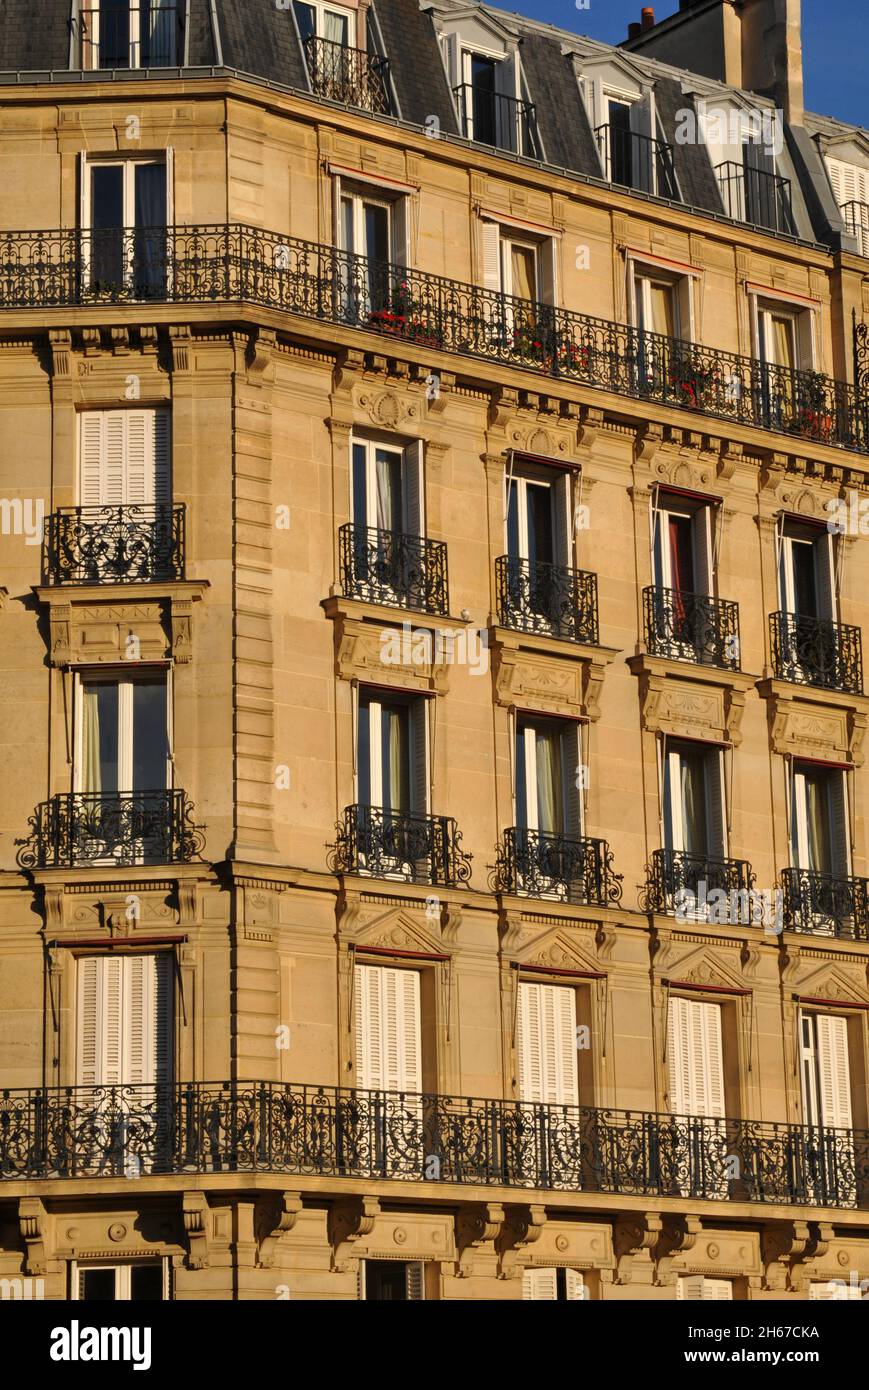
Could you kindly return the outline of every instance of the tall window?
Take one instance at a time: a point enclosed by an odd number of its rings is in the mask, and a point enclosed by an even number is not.
[[[582,759],[578,725],[564,721],[523,719],[517,722],[516,745],[516,806],[517,828],[579,840],[581,833],[581,799],[577,784]]]
[[[346,47],[353,47],[355,14],[342,7],[320,3],[304,3],[304,0],[294,0],[293,7],[301,39],[317,38]]]
[[[359,1264],[359,1298],[369,1301],[422,1301],[425,1297],[424,1263],[415,1261],[410,1262],[387,1260],[361,1260]]]
[[[850,837],[848,825],[848,802],[845,770],[796,761],[792,774],[792,825],[791,830],[792,856],[795,866],[811,872],[836,878],[846,878],[850,872]]]
[[[359,804],[403,814],[426,815],[428,810],[428,716],[426,698],[379,691],[362,691],[359,702],[358,754],[357,759]]]
[[[782,611],[797,617],[835,621],[837,615],[835,599],[835,572],[832,535],[824,528],[803,525],[785,518],[780,524],[779,537],[779,590]]]
[[[848,1026],[846,1017],[829,1014],[802,1012],[799,1019],[801,1076],[804,1123],[842,1129],[852,1128],[852,1110]]]
[[[705,861],[726,858],[726,840],[723,798],[723,754],[719,748],[667,740],[665,752],[664,783],[664,820],[665,848],[677,854],[683,854]]]
[[[356,439],[352,446],[352,518],[356,525],[372,530],[422,537],[425,532],[422,444],[418,442],[405,446],[388,445],[374,441]]]
[[[418,971],[370,965],[356,965],[354,978],[355,1004],[356,1085],[365,1090],[384,1090],[416,1095],[422,1091],[422,1055],[420,1005],[420,977]]]
[[[171,468],[170,464],[171,416],[166,408],[82,412],[79,417],[78,501],[81,507],[118,506],[168,506],[171,501]]]
[[[167,788],[169,776],[168,711],[166,675],[105,676],[88,673],[80,679],[76,775],[76,790],[88,796],[152,792]]]
[[[710,506],[688,499],[662,494],[653,509],[654,535],[654,578],[656,586],[682,594],[711,595],[713,590],[713,539],[712,510]]]
[[[733,1296],[732,1289],[732,1281],[724,1279],[711,1279],[700,1276],[679,1276],[677,1280],[677,1300],[700,1301],[731,1301]]]
[[[523,1270],[522,1283],[522,1300],[545,1301],[560,1301],[585,1300],[585,1286],[582,1272],[569,1268],[532,1268]]]
[[[722,1043],[721,1010],[720,1005],[675,996],[669,1003],[667,1056],[670,1110],[673,1114],[712,1119],[725,1117],[725,1101]]]
[[[82,67],[86,69],[139,68],[175,66],[180,60],[182,0],[82,0],[79,16]]]
[[[522,981],[519,985],[516,1037],[516,1048],[520,1099],[525,1102],[555,1105],[579,1105],[579,1091],[577,1056],[576,992],[573,988]]]
[[[859,251],[864,256],[869,255],[869,170],[849,162],[827,156],[826,163],[836,203],[843,213],[846,229],[858,238]]]
[[[84,1087],[131,1086],[145,1088],[138,1092],[145,1111],[157,1092],[150,1089],[168,1085],[172,1077],[172,1032],[173,1028],[172,959],[168,953],[115,956],[84,956],[78,962],[77,1084]]]
[[[167,280],[167,224],[168,196],[166,163],[161,160],[127,160],[114,161],[85,161],[82,170],[83,273],[86,287],[99,297],[123,296],[146,299],[159,299],[165,295]]]

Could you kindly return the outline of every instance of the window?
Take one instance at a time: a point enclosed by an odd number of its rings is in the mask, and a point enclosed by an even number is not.
[[[136,1092],[117,1100],[122,1110],[127,1103],[140,1113],[131,1115],[129,1130],[131,1153],[127,1156],[144,1164],[153,1160],[159,1137],[156,1106],[172,1079],[173,997],[173,960],[168,952],[154,954],[83,956],[77,961],[78,1011],[76,1056],[77,1086],[100,1088],[109,1086],[136,1087]],[[121,1116],[118,1123],[118,1139],[125,1148],[127,1136]],[[116,1156],[106,1153],[107,1163]]]
[[[355,13],[342,7],[317,3],[305,3],[301,0],[293,0],[293,7],[302,43],[311,38],[317,38],[346,47],[355,47]]]
[[[476,19],[462,22],[467,32],[456,30],[441,35],[441,45],[448,81],[454,95],[461,133],[467,138],[493,147],[537,158],[541,157],[534,116],[534,109],[525,99],[518,54],[514,43],[500,27],[487,33],[488,26]]]
[[[721,749],[700,744],[680,743],[668,740],[665,747],[664,764],[664,824],[665,848],[673,854],[686,856],[700,861],[700,877],[707,861],[726,859],[726,840],[723,795],[723,754]]]
[[[420,976],[418,971],[369,965],[355,965],[355,1013],[356,1085],[364,1090],[383,1090],[418,1096],[422,1089],[420,994]]]
[[[865,1283],[847,1283],[843,1280],[833,1279],[827,1282],[814,1282],[809,1285],[809,1300],[851,1301],[864,1300]]]
[[[168,409],[157,408],[82,412],[79,417],[78,501],[81,507],[118,506],[167,506],[171,501],[171,418]]]
[[[558,565],[572,568],[573,553],[570,474],[523,467],[508,473],[506,484],[506,535],[507,553],[511,560],[522,562],[532,569],[542,566]]]
[[[585,83],[587,102],[591,106],[604,176],[616,185],[666,197],[678,197],[670,148],[659,136],[653,91],[628,93],[609,89],[598,81],[592,80]]]
[[[671,281],[655,278],[645,273],[638,273],[635,277],[635,301],[636,323],[641,332],[662,335],[670,339],[682,338],[682,334],[675,284]]]
[[[748,138],[742,146],[742,218],[751,224],[791,234],[795,232],[791,203],[791,182],[777,174],[774,150],[756,138]]]
[[[577,1054],[576,992],[573,988],[520,981],[519,989],[516,1034],[519,1097],[524,1102],[557,1105],[579,1105]]]
[[[838,207],[842,210],[847,231],[857,237],[860,254],[869,256],[869,170],[849,162],[827,156],[826,163],[834,196]]]
[[[354,439],[352,446],[352,517],[354,524],[370,530],[421,537],[425,535],[423,460],[423,447],[420,441],[404,446],[391,445],[369,440]]]
[[[849,1130],[852,1126],[852,1112],[847,1018],[836,1015],[800,1012],[801,1074],[804,1124]]]
[[[82,173],[83,278],[86,288],[98,297],[111,298],[121,294],[138,299],[160,299],[165,296],[167,281],[168,180],[165,160],[126,160],[117,161],[83,161]]]
[[[677,1300],[706,1301],[732,1301],[732,1282],[728,1280],[706,1278],[702,1276],[679,1276],[677,1283]]]
[[[755,319],[758,358],[770,369],[764,376],[762,388],[766,393],[768,408],[784,416],[784,422],[789,423],[793,414],[795,384],[792,374],[796,371],[810,371],[814,369],[814,334],[813,311],[793,303],[757,297],[755,305]]]
[[[543,834],[579,839],[581,834],[581,797],[576,783],[582,760],[579,725],[565,721],[550,721],[522,718],[517,722],[516,745],[516,805],[517,827],[523,830],[538,831]]]
[[[80,11],[81,63],[84,69],[119,69],[175,66],[179,61],[183,40],[181,32],[182,0],[124,0],[82,0]]]
[[[94,1301],[161,1301],[169,1298],[169,1267],[167,1259],[139,1263],[99,1264],[75,1264],[72,1271],[71,1296],[73,1300]]]
[[[725,1114],[724,1074],[723,1070],[721,1009],[720,1005],[674,996],[669,1002],[667,1051],[670,1112],[676,1115],[714,1119],[723,1118]]]
[[[846,878],[850,871],[850,837],[848,827],[848,800],[845,770],[797,761],[792,770],[792,823],[791,840],[793,860],[796,866],[814,873],[840,878]]]
[[[835,599],[835,567],[833,553],[833,537],[826,528],[805,525],[782,517],[779,523],[779,587],[782,612],[809,619],[824,619],[834,623],[837,615]]]
[[[89,797],[154,792],[166,788],[169,780],[169,751],[167,681],[164,673],[120,677],[89,673],[81,675],[78,686],[77,751],[75,770],[76,791]]]
[[[424,698],[377,690],[362,692],[359,699],[358,758],[357,765],[359,804],[402,814],[426,815],[428,810],[428,700]]]
[[[553,238],[537,236],[484,218],[481,224],[484,286],[506,296],[528,302],[529,308],[512,303],[503,307],[510,327],[515,323],[533,326],[536,321],[531,309],[532,304],[555,305],[555,246]]]
[[[420,1262],[407,1262],[383,1260],[361,1260],[359,1266],[359,1299],[374,1301],[422,1301],[425,1297],[424,1263]]]
[[[522,1283],[522,1300],[545,1301],[555,1301],[586,1300],[586,1290],[582,1273],[571,1268],[533,1268],[523,1270]]]
[[[652,514],[654,537],[653,567],[655,586],[678,594],[709,596],[713,593],[714,557],[712,507],[701,502],[664,493],[655,497]]]
[[[354,185],[335,173],[334,183],[336,242],[341,251],[354,258],[347,266],[347,311],[355,317],[373,314],[390,315],[403,322],[411,311],[410,292],[404,277],[399,278],[393,268],[407,263],[407,197],[386,187]],[[387,326],[398,328],[401,324],[387,322]]]

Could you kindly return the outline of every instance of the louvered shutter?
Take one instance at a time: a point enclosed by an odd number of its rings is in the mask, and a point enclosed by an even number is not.
[[[169,410],[159,409],[153,412],[153,502],[159,505],[167,505],[171,500],[171,416]]]
[[[863,1297],[863,1291],[859,1284],[848,1284],[835,1280],[831,1280],[826,1283],[813,1283],[809,1285],[809,1300],[850,1301],[861,1301]]]
[[[419,974],[415,971],[361,965],[356,967],[355,985],[356,1005],[356,1056],[357,1084],[364,1089],[380,1089],[413,1093],[421,1092],[421,1054]]]
[[[816,1019],[821,1111],[821,1123],[827,1127],[851,1129],[852,1119],[847,1021],[843,1016],[817,1014]]]
[[[702,1077],[703,1092],[698,1098],[698,1113],[708,1118],[724,1118],[725,1109],[721,1021],[721,1010],[719,1005],[708,1003],[695,1003],[694,1007],[701,1016],[702,1042],[702,1070],[697,1069]]]
[[[836,202],[840,208],[849,202],[855,201],[863,203],[869,202],[869,172],[849,162],[828,158],[827,165]]]
[[[578,784],[582,762],[581,726],[577,723],[567,725],[561,733],[562,778],[565,805],[564,810],[564,836],[574,840],[580,839],[582,834],[582,792]]]
[[[411,812],[415,815],[427,815],[429,811],[429,734],[428,723],[429,719],[427,698],[415,698],[410,705],[410,758],[411,776],[410,780]]]
[[[97,506],[103,501],[104,486],[103,482],[105,451],[105,412],[89,411],[80,415],[79,504],[84,507]]]
[[[552,486],[552,497],[554,528],[554,547],[556,563],[571,569],[574,567],[574,556],[571,475],[567,471],[555,480]]]
[[[724,787],[723,750],[715,748],[708,752],[705,762],[705,786],[707,821],[708,852],[711,858],[727,858],[726,818],[725,814]]]
[[[157,955],[141,955],[124,958],[124,1081],[133,1084],[165,1083],[171,1075],[171,957],[165,953]]]
[[[583,1274],[571,1268],[565,1269],[566,1297],[567,1301],[585,1301],[585,1287]]]
[[[675,1115],[686,1115],[692,1113],[693,1094],[692,1075],[693,1056],[690,1035],[690,1001],[678,997],[670,999],[668,1015],[668,1081],[670,1108]]]
[[[831,850],[831,869],[834,876],[840,878],[847,878],[851,872],[850,851],[850,818],[848,812],[848,803],[847,774],[844,770],[839,771],[833,770],[829,776]]]
[[[104,456],[102,465],[101,484],[101,502],[112,505],[122,505],[127,502],[126,469],[126,412],[120,411],[105,412]]]
[[[356,1054],[356,1083],[359,1088],[377,1090],[385,1088],[381,1042],[383,1004],[382,999],[382,971],[380,967],[356,966],[354,984],[356,1025],[355,1032]]]
[[[425,537],[425,524],[423,457],[423,441],[415,441],[406,447],[404,456],[403,473],[404,528],[407,535],[415,537]]]
[[[708,1301],[732,1301],[732,1283],[727,1280],[706,1279],[702,1276],[683,1276],[678,1279],[677,1290],[677,1300]]]
[[[557,1272],[555,1268],[545,1268],[541,1269],[527,1269],[523,1270],[522,1287],[523,1300],[534,1301],[553,1301],[557,1299]]]
[[[576,1050],[576,993],[572,988],[520,982],[517,1027],[517,1045],[518,1079],[521,1099],[533,1103],[575,1105],[579,1104]]]
[[[79,499],[82,506],[110,505],[114,506],[164,504],[171,500],[171,438],[170,413],[164,409],[83,412],[80,419]]]
[[[78,964],[78,1079],[80,1085],[165,1084],[172,1076],[172,988],[171,957],[153,955],[83,958]]]
[[[482,268],[482,280],[484,288],[497,292],[501,292],[500,230],[499,225],[495,222],[484,220],[481,224]]]
[[[704,1279],[702,1297],[706,1301],[732,1301],[732,1284],[729,1280],[713,1279]]]
[[[407,1264],[405,1270],[405,1289],[407,1301],[424,1301],[424,1263],[415,1261]]]
[[[655,171],[653,165],[652,147],[647,141],[653,134],[652,94],[648,93],[645,97],[631,105],[629,116],[630,129],[632,136],[630,143],[630,155],[633,186],[637,190],[655,192]],[[611,128],[610,137],[615,140],[619,138]]]
[[[837,617],[835,594],[835,569],[832,534],[825,530],[813,544],[817,592],[818,614],[822,618],[835,622]]]
[[[712,510],[709,506],[702,506],[695,512],[692,522],[692,532],[695,592],[702,595],[713,595],[713,570],[711,528]]]

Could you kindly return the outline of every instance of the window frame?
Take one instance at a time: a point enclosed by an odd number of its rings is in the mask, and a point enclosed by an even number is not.
[[[155,791],[171,791],[174,786],[173,672],[171,667],[160,663],[130,663],[130,671],[117,665],[102,667],[92,665],[75,668],[73,691],[73,792],[86,796],[82,786],[84,767],[84,686],[96,684],[117,684],[118,688],[118,783],[122,783],[122,767],[130,772],[132,782],[134,725],[133,718],[133,686],[162,676],[165,689],[166,715],[166,769],[165,786],[147,789]],[[135,795],[131,786],[119,785],[117,795]]]
[[[69,1265],[70,1275],[70,1301],[91,1301],[83,1299],[81,1291],[80,1275],[90,1270],[113,1270],[115,1274],[115,1301],[133,1301],[131,1297],[131,1270],[136,1267],[151,1267],[162,1266],[163,1284],[163,1293],[161,1301],[172,1301],[171,1257],[165,1255],[151,1258],[145,1257],[140,1259],[135,1257],[124,1260],[71,1260]],[[125,1284],[127,1292],[119,1292],[119,1282],[122,1288]]]

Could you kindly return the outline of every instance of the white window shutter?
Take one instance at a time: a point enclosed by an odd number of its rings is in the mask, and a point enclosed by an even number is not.
[[[171,1076],[171,976],[172,960],[168,953],[125,957],[124,962],[124,1080],[132,1084],[165,1084]]]
[[[355,987],[356,1003],[356,1055],[357,1085],[364,1089],[379,1089],[416,1094],[421,1091],[421,1043],[419,974],[415,971],[361,965],[356,967]]]
[[[557,564],[574,569],[574,534],[572,508],[572,481],[570,472],[564,472],[552,484],[552,500],[554,519],[554,550]]]
[[[543,1063],[541,1051],[540,1004],[539,985],[520,981],[517,1016],[517,1034],[516,1045],[519,1089],[521,1099],[531,1102],[540,1102],[543,1097]]]
[[[166,1084],[172,1075],[172,961],[169,954],[82,958],[78,966],[78,1080],[80,1085]]]
[[[818,1049],[818,1065],[820,1081],[821,1117],[822,1122],[826,1127],[850,1129],[852,1125],[852,1118],[847,1020],[844,1016],[819,1014],[816,1018]]]
[[[405,1289],[407,1301],[424,1301],[425,1296],[424,1285],[424,1263],[420,1261],[408,1262],[405,1268]]]
[[[425,537],[425,522],[423,454],[424,445],[420,439],[408,445],[404,453],[403,482],[404,524],[406,534],[415,537]]]
[[[570,1268],[565,1269],[566,1291],[566,1295],[567,1301],[585,1301],[585,1290],[584,1277],[582,1273]]]
[[[850,1301],[863,1301],[863,1292],[859,1284],[848,1284],[835,1280],[831,1280],[826,1283],[813,1283],[809,1285],[809,1300]]]
[[[107,411],[105,417],[104,457],[102,467],[101,486],[103,503],[116,506],[125,504],[129,500],[127,494],[127,432],[125,411]]]
[[[677,1288],[677,1300],[708,1301],[732,1301],[732,1284],[730,1280],[707,1279],[702,1276],[682,1276],[678,1279]]]
[[[77,1084],[85,1086],[97,1085],[101,1073],[99,1046],[102,977],[101,972],[101,958],[95,957],[80,958],[77,964],[78,983],[77,1038]]]
[[[555,1268],[543,1268],[541,1269],[524,1269],[523,1274],[523,1300],[530,1301],[553,1301],[557,1299],[557,1272]]]
[[[679,996],[669,1000],[668,1023],[668,1087],[671,1112],[678,1115],[690,1114],[693,1100],[692,1075],[693,1055],[689,1027],[689,1001]]]
[[[708,1118],[724,1118],[725,1112],[723,1061],[721,1023],[721,1008],[717,1004],[697,1002],[694,1007],[702,1017],[703,1057],[702,1077],[703,1081],[702,1109],[698,1112]]]
[[[415,815],[427,815],[429,811],[429,727],[428,698],[421,697],[413,700],[410,706],[410,719],[411,813]]]
[[[80,429],[79,496],[81,506],[109,505],[113,506],[165,504],[171,501],[171,419],[169,410],[159,409],[93,411],[82,413]]]
[[[579,1105],[576,1048],[576,999],[574,989],[520,981],[517,1026],[517,1056],[521,1099],[533,1103],[564,1105]]]
[[[484,219],[481,223],[482,268],[482,280],[485,289],[501,292],[500,228],[498,224]]]
[[[99,506],[104,499],[104,475],[106,452],[106,413],[99,411],[86,411],[79,416],[79,505],[84,507]]]
[[[460,71],[459,54],[459,35],[454,32],[443,37],[441,41],[448,81],[451,88],[458,86],[462,79]]]
[[[136,410],[122,412],[126,430],[126,494],[123,500],[130,504],[148,505],[153,501],[154,467],[154,445],[153,412]]]
[[[363,1302],[366,1298],[366,1261],[363,1259],[359,1259],[357,1269],[357,1299]]]
[[[704,1279],[702,1298],[707,1301],[732,1301],[732,1284],[730,1280],[714,1279]]]
[[[356,1084],[359,1088],[377,1090],[384,1088],[382,1057],[383,970],[378,967],[356,965],[354,986],[356,1025],[355,1033],[356,1051],[355,1063]]]

